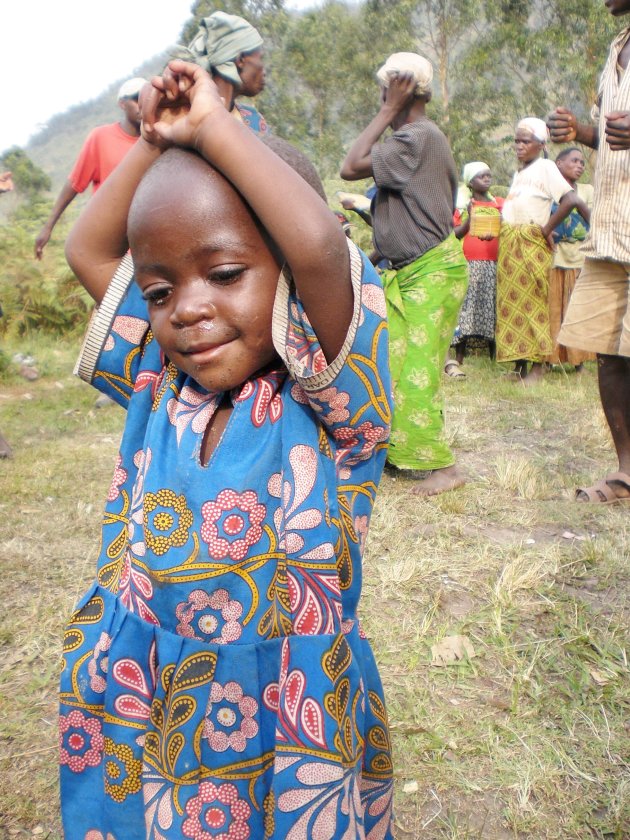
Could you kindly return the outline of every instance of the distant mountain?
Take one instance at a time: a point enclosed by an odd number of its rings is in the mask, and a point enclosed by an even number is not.
[[[133,76],[142,76],[148,79],[162,70],[168,60],[168,54],[164,52],[153,57],[137,68],[126,77],[116,80],[99,96],[89,101],[75,105],[65,112],[52,117],[45,128],[31,138],[25,149],[30,158],[52,179],[52,192],[56,194],[69,174],[84,141],[90,131],[96,126],[117,121],[121,115],[117,103],[117,91],[124,80]]]

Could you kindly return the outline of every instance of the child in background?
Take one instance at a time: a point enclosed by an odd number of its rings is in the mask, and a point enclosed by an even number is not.
[[[373,502],[385,458],[391,411],[384,296],[376,274],[345,234],[331,210],[297,174],[227,112],[208,73],[195,65],[175,60],[142,96],[143,132],[140,141],[87,207],[68,240],[67,259],[99,305],[79,361],[79,372],[127,408],[128,418],[106,506],[97,580],[80,602],[67,630],[61,689],[61,800],[66,840],[161,838],[391,838],[392,771],[387,723],[378,671],[356,614],[361,585],[361,561]]]
[[[488,342],[491,357],[494,357],[495,344],[496,304],[496,271],[498,252],[498,233],[471,231],[471,215],[477,214],[477,228],[480,220],[494,222],[498,230],[503,199],[493,197],[489,192],[492,181],[492,175],[487,163],[479,161],[466,164],[463,173],[463,181],[471,196],[465,210],[456,209],[454,215],[454,231],[457,238],[462,240],[464,254],[468,262],[469,281],[465,299],[461,310],[453,344],[456,356],[445,363],[445,373],[455,378],[466,376],[460,368],[464,359],[468,338],[482,338]]]
[[[568,363],[574,365],[576,373],[582,372],[584,361],[596,359],[595,354],[575,348],[568,348],[558,343],[557,339],[576,281],[585,259],[580,247],[588,234],[593,194],[593,185],[577,183],[585,169],[585,160],[581,151],[575,147],[570,147],[561,151],[556,158],[556,164],[559,170],[584,203],[581,211],[585,217],[575,208],[554,230],[553,237],[556,248],[553,255],[553,266],[550,273],[549,292],[549,311],[550,327],[553,350],[547,361],[554,365]],[[555,212],[557,205],[553,203],[551,213]]]

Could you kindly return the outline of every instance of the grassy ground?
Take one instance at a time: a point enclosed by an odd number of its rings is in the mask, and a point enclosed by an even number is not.
[[[395,749],[397,838],[569,839],[630,837],[630,687],[627,652],[630,617],[630,522],[628,508],[585,506],[572,502],[573,487],[615,468],[612,447],[598,403],[594,369],[580,378],[554,372],[540,388],[529,391],[500,377],[500,370],[484,358],[467,363],[468,379],[445,381],[449,435],[470,483],[458,491],[426,501],[410,495],[406,481],[384,476],[368,543],[362,612],[384,679]],[[56,783],[56,688],[62,627],[73,604],[93,574],[101,509],[122,428],[122,412],[115,407],[95,411],[93,392],[70,375],[75,346],[35,342],[19,350],[35,354],[43,377],[29,384],[9,370],[0,379],[0,428],[14,447],[14,460],[0,463],[0,654],[0,837],[60,837]],[[468,652],[452,665],[439,665],[439,644],[451,650],[458,641]]]

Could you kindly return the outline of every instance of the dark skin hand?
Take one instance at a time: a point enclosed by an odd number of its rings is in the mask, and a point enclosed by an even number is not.
[[[611,151],[617,151],[630,149],[630,112],[626,111],[617,111],[606,115],[605,137]]]

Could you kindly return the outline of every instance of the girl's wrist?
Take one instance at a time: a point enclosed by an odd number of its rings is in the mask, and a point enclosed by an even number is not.
[[[191,147],[204,156],[204,148],[208,149],[209,142],[216,139],[218,134],[222,129],[222,121],[229,120],[229,122],[223,124],[228,125],[236,123],[233,116],[224,108],[216,108],[206,114],[201,120],[193,132]]]

